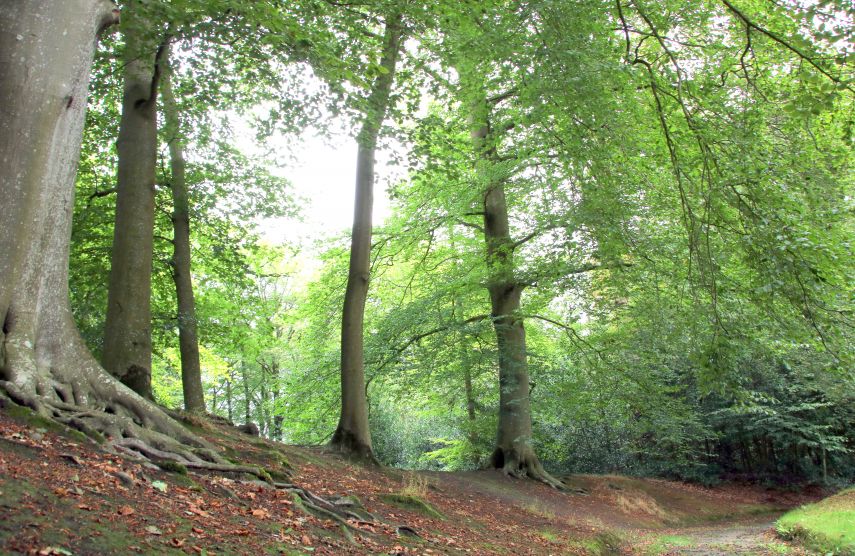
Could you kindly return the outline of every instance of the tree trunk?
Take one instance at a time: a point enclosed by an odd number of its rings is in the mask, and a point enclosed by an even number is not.
[[[134,0],[122,14],[122,25],[125,42],[122,113],[117,144],[118,164],[116,211],[102,363],[107,370],[140,395],[152,400],[151,381],[151,312],[150,308],[157,148],[157,93],[159,76],[158,59],[163,50],[144,35],[144,26],[135,13],[140,4]]]
[[[205,405],[202,381],[194,295],[191,271],[190,223],[189,214],[189,194],[185,176],[185,168],[184,143],[179,110],[173,94],[171,83],[171,75],[168,71],[163,80],[163,102],[167,139],[170,153],[171,187],[173,206],[172,222],[173,226],[173,255],[171,263],[177,298],[179,339],[184,405],[186,412],[204,413]],[[164,61],[165,69],[168,69],[168,62]]]
[[[244,421],[246,425],[252,422],[251,417],[251,398],[248,379],[246,370],[246,366],[243,362],[241,365],[241,375],[244,393]]]
[[[278,414],[274,416],[273,421],[274,426],[273,431],[273,439],[281,443],[283,439],[283,427],[284,417]]]
[[[491,304],[491,316],[494,326],[499,357],[500,404],[496,447],[490,459],[492,466],[514,477],[529,477],[541,481],[560,489],[562,484],[544,470],[532,446],[532,433],[529,380],[525,331],[520,309],[523,286],[516,280],[513,256],[515,245],[511,235],[503,178],[495,171],[497,156],[495,149],[496,139],[490,128],[491,110],[482,88],[470,85],[469,92],[472,96],[471,137],[476,157],[476,176],[484,189],[483,200],[484,232],[488,273],[488,288]]]
[[[233,414],[233,405],[232,386],[231,379],[226,381],[226,388],[227,410],[227,416],[230,423],[234,423]]]
[[[401,14],[395,14],[386,21],[381,67],[387,71],[379,75],[373,83],[358,140],[355,207],[348,278],[343,309],[341,337],[341,410],[339,422],[329,444],[347,456],[371,462],[375,461],[370,437],[364,375],[363,330],[364,311],[369,282],[375,154],[379,132],[387,111],[403,30]]]
[[[260,403],[258,408],[259,418],[259,426],[262,431],[264,436],[269,437],[272,429],[268,400],[268,391],[266,385],[266,376],[263,375],[259,388]]]
[[[474,396],[471,373],[471,369],[466,365],[464,368],[464,382],[466,401],[467,416],[471,425],[476,419],[476,406]]]
[[[99,431],[118,445],[129,437],[188,460],[200,458],[181,446],[192,446],[207,458],[217,459],[204,442],[170,419],[161,410],[109,376],[92,357],[74,325],[68,294],[68,262],[75,175],[80,151],[90,70],[98,30],[116,22],[119,14],[112,3],[101,0],[0,0],[0,111],[0,210],[4,215],[3,261],[0,285],[0,322],[4,322],[0,345],[0,391],[43,415],[87,432]],[[5,220],[8,208],[23,212]]]
[[[283,430],[282,427],[284,421],[278,401],[282,397],[280,375],[280,369],[277,362],[272,364],[273,380],[273,384],[271,392],[272,400],[273,426],[273,431],[272,436],[274,440],[281,442]]]

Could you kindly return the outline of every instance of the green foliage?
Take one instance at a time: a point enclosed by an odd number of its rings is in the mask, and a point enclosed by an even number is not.
[[[855,359],[853,331],[853,227],[851,15],[839,1],[799,4],[658,0],[654,2],[490,2],[399,5],[413,40],[405,47],[387,141],[398,142],[407,174],[389,187],[394,213],[375,233],[364,349],[376,455],[385,463],[405,468],[466,469],[482,466],[492,451],[498,404],[497,348],[485,285],[498,269],[487,267],[482,234],[484,180],[503,180],[513,240],[513,277],[525,286],[519,318],[525,320],[535,445],[545,464],[556,471],[652,474],[712,482],[724,477],[845,482],[855,477]],[[358,3],[146,1],[144,33],[172,36],[177,61],[175,86],[187,140],[194,274],[206,396],[214,413],[259,424],[263,435],[298,443],[325,443],[337,419],[340,313],[348,263],[344,237],[320,246],[320,269],[306,280],[300,252],[264,244],[258,233],[264,218],[295,215],[299,201],[268,157],[247,155],[229,124],[237,114],[252,120],[257,137],[351,124],[366,107],[366,85],[378,74],[381,20],[389,2]],[[102,333],[114,203],[115,148],[121,91],[115,63],[124,48],[122,34],[109,39],[99,54],[79,174],[70,269],[73,309],[84,338],[97,355]],[[153,300],[156,396],[165,405],[180,406],[180,369],[170,268],[168,171],[159,176]],[[475,95],[490,105],[490,165],[470,147]]]

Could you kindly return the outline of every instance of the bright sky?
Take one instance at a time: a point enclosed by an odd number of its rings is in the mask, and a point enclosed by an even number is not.
[[[352,225],[355,188],[355,171],[357,147],[354,139],[342,136],[331,140],[308,134],[303,137],[292,162],[275,173],[289,179],[296,195],[302,199],[302,222],[295,219],[270,219],[262,225],[265,239],[273,243],[298,243],[310,251],[315,240],[333,237],[350,230]],[[389,214],[389,202],[384,188],[389,176],[397,171],[384,162],[389,158],[378,152],[376,171],[379,176],[375,184],[373,217],[375,225],[379,225]],[[293,146],[282,145],[282,149],[293,149]]]

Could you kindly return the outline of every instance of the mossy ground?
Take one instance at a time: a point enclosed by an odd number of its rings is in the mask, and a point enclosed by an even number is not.
[[[445,519],[445,516],[425,500],[413,495],[398,493],[389,493],[381,495],[381,499],[385,502],[410,510],[414,510],[423,514],[428,517],[439,519]]]

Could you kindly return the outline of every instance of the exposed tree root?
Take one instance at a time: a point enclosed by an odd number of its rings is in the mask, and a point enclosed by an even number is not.
[[[41,416],[78,430],[92,437],[103,437],[112,443],[133,443],[138,452],[147,457],[151,455],[184,463],[188,462],[222,464],[228,463],[205,441],[189,431],[163,413],[157,406],[137,396],[110,378],[105,386],[98,388],[76,384],[70,385],[53,381],[46,385],[44,380],[37,380],[34,387],[28,391],[13,382],[0,381],[0,387],[14,402],[30,408]],[[109,390],[109,396],[102,395],[103,390]]]
[[[275,483],[275,488],[284,490],[298,497],[301,505],[308,511],[314,515],[323,519],[329,519],[334,521],[348,530],[362,534],[368,533],[347,520],[352,520],[357,523],[366,523],[372,525],[379,525],[380,521],[376,519],[372,522],[368,522],[360,516],[333,502],[316,495],[307,490],[290,483]]]
[[[379,462],[374,454],[371,445],[351,431],[346,429],[339,425],[328,444],[328,448],[348,459],[368,465],[379,466]]]
[[[136,438],[124,438],[111,442],[111,445],[128,451],[132,451],[142,455],[151,461],[158,463],[166,461],[179,463],[189,469],[226,473],[247,474],[254,476],[264,481],[271,481],[269,475],[262,469],[258,467],[208,461],[203,460],[191,452],[178,453],[159,450]]]
[[[564,491],[568,488],[561,480],[554,477],[545,470],[531,448],[520,449],[515,447],[507,450],[497,446],[490,459],[492,467],[499,469],[507,476],[523,479],[527,478],[542,482],[555,489]]]

